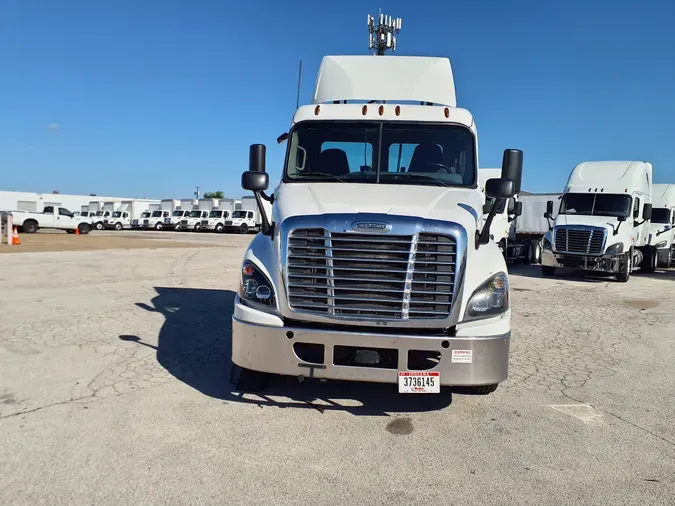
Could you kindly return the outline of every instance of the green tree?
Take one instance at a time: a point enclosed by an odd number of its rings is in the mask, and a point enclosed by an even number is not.
[[[203,194],[203,198],[211,198],[224,199],[224,192],[222,191],[216,191],[212,192],[207,192]]]

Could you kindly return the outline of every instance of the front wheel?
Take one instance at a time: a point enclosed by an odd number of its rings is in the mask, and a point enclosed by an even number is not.
[[[83,235],[84,235],[88,234],[91,230],[91,226],[87,223],[80,223],[78,226],[79,233]]]
[[[155,226],[154,229],[157,231],[161,231],[163,228],[163,224],[158,222]]]
[[[617,281],[624,283],[628,281],[630,277],[632,265],[633,252],[632,249],[626,254],[627,256],[622,266],[620,273],[616,277]],[[645,261],[646,259],[642,260]]]
[[[551,266],[542,266],[542,272],[543,276],[548,277],[553,277],[555,274],[556,268]]]
[[[248,232],[248,227],[246,224],[242,224],[239,228],[239,232],[242,234],[247,234]]]
[[[115,224],[114,228],[118,231],[122,230],[123,227],[121,223],[120,224],[119,222]]]
[[[222,224],[221,225],[220,223],[215,226],[215,232],[218,233],[222,233],[224,228]]]

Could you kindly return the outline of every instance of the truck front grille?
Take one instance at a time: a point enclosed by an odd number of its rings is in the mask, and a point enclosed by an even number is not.
[[[603,253],[605,238],[605,233],[604,229],[597,228],[591,229],[579,229],[564,227],[556,227],[555,232],[555,252],[598,255]]]
[[[188,220],[181,220],[181,225],[185,226],[188,225]]]
[[[409,235],[391,235],[331,232],[318,229],[296,229],[290,233],[287,254],[287,289],[290,309],[298,312],[366,319],[414,320],[447,319],[451,310],[456,272],[456,245],[454,237],[428,233]]]

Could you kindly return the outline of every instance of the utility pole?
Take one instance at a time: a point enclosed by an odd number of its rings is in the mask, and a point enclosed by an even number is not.
[[[400,31],[402,24],[402,19],[384,15],[380,9],[378,22],[375,26],[375,18],[368,14],[367,21],[369,32],[369,50],[373,51],[375,55],[384,55],[387,50],[396,51],[396,36]]]
[[[196,186],[196,191],[194,193],[196,199],[198,200],[200,195],[200,186]]]

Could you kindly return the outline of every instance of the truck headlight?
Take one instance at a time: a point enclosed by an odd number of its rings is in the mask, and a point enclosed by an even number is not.
[[[260,270],[252,263],[248,261],[244,261],[242,265],[242,273],[240,283],[239,293],[240,297],[246,300],[267,306],[276,307],[276,302],[272,284]]]
[[[656,244],[656,246],[655,246],[657,249],[666,247],[667,245],[667,239]]]
[[[621,254],[623,252],[623,248],[624,246],[622,242],[620,242],[612,245],[607,248],[606,253],[606,254],[611,255]]]
[[[542,248],[546,250],[552,250],[552,245],[550,241],[545,237],[544,237],[543,241]]]
[[[503,313],[509,309],[509,292],[508,279],[506,273],[500,272],[490,278],[475,290],[471,297],[467,306],[465,320],[473,320],[492,317]]]

